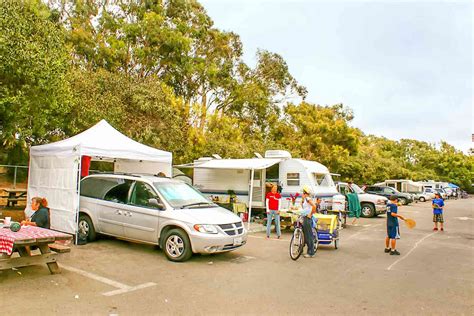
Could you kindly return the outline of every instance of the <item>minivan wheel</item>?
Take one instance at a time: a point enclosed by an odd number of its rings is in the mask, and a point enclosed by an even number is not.
[[[420,202],[424,202],[427,200],[423,197],[421,197],[419,198]]]
[[[375,207],[371,204],[366,203],[362,203],[361,208],[362,208],[361,213],[363,217],[374,217],[375,215]]]
[[[164,251],[167,257],[171,261],[178,262],[182,262],[188,260],[192,256],[192,252],[191,245],[188,235],[181,229],[170,229],[166,234],[164,240]]]
[[[95,240],[96,238],[96,233],[92,221],[88,215],[82,214],[79,216],[78,229],[79,234],[85,235],[87,237],[87,241],[91,242]]]
[[[399,198],[399,201],[401,205],[407,205],[407,199],[403,198]]]

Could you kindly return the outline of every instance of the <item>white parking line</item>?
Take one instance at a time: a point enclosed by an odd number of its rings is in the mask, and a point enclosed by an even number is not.
[[[146,283],[131,287],[123,288],[116,290],[103,293],[102,294],[102,295],[107,296],[111,296],[119,294],[121,294],[149,287],[157,285],[156,284],[152,282],[148,282],[150,283]]]
[[[406,258],[416,249],[418,245],[426,239],[433,235],[437,233],[438,232],[432,232],[432,233],[427,235],[416,242],[412,249],[405,254],[407,255],[405,255],[391,264],[387,269],[387,270],[391,270],[396,264],[400,262]]]
[[[148,287],[154,286],[157,284],[152,282],[142,284],[135,286],[130,286],[92,273],[79,269],[69,266],[62,264],[59,266],[64,269],[69,271],[74,272],[83,276],[97,281],[119,289],[111,291],[102,293],[102,295],[107,296],[111,296],[125,293],[141,289]]]

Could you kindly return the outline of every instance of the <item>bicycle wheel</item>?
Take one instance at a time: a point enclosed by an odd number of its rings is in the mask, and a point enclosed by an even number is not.
[[[290,249],[289,247],[290,256],[292,260],[297,260],[301,255],[303,251],[304,243],[304,237],[303,232],[301,228],[296,228],[293,233],[290,243]]]
[[[319,239],[317,233],[317,231],[315,230],[313,230],[314,242],[314,253],[315,255],[317,251],[319,246]]]

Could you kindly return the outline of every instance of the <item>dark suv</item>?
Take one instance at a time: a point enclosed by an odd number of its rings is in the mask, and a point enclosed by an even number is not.
[[[384,196],[388,198],[391,196],[395,196],[397,197],[400,204],[405,205],[406,205],[413,202],[413,197],[411,194],[399,192],[399,191],[391,187],[387,186],[369,186],[365,188],[365,192],[378,195]]]

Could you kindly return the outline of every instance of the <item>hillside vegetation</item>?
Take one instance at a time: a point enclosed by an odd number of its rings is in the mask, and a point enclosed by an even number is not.
[[[1,160],[13,164],[26,164],[29,146],[64,139],[90,127],[103,118],[125,134],[148,145],[173,152],[175,163],[189,162],[198,157],[217,153],[223,157],[252,157],[255,151],[262,153],[267,149],[286,149],[295,156],[319,161],[346,180],[369,183],[391,178],[434,179],[449,181],[471,190],[474,176],[474,160],[445,142],[438,148],[429,143],[407,139],[396,141],[365,134],[350,124],[354,113],[344,104],[325,106],[305,102],[307,90],[292,76],[284,59],[278,54],[262,49],[257,52],[255,66],[250,66],[242,60],[243,46],[238,34],[219,30],[199,2],[179,0],[159,1],[120,1],[50,0],[45,4],[38,0],[2,0],[0,8],[0,121]]]

